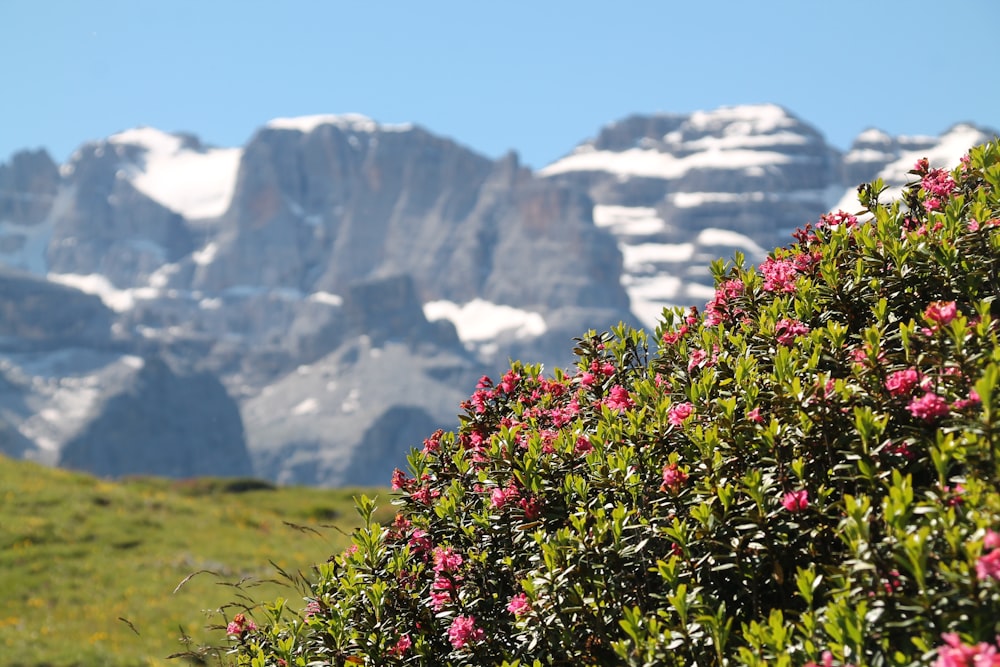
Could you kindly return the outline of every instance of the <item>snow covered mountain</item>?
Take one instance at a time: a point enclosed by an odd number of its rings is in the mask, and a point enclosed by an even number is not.
[[[744,105],[682,115],[634,116],[612,124],[563,158],[540,170],[542,176],[585,189],[595,202],[594,222],[616,236],[624,261],[623,281],[634,313],[648,328],[655,325],[664,307],[702,305],[715,293],[708,267],[715,258],[729,259],[740,250],[752,264],[761,261],[773,247],[789,243],[791,231],[833,209],[857,210],[856,185],[880,177],[895,187],[897,195],[916,159],[927,155],[935,164],[952,165],[970,147],[988,140],[995,133],[965,124],[955,126],[939,137],[892,137],[874,129],[860,134],[846,155],[829,146],[817,130],[777,105]]]
[[[452,427],[459,404],[483,373],[497,374],[509,358],[564,365],[572,337],[625,320],[653,328],[664,306],[702,306],[713,294],[708,262],[741,251],[753,263],[789,239],[789,231],[834,208],[854,209],[856,184],[877,176],[898,187],[918,157],[946,165],[993,132],[960,124],[939,137],[892,137],[876,130],[864,131],[845,154],[828,145],[819,131],[779,106],[755,104],[687,114],[633,116],[609,125],[561,159],[532,174],[512,153],[496,161],[413,125],[383,125],[357,114],[274,119],[240,148],[203,146],[195,136],[137,127],[84,145],[62,166],[41,151],[19,153],[0,167],[0,264],[12,272],[0,286],[0,452],[114,474],[129,472],[255,474],[280,481],[330,485],[385,481],[408,449],[438,427]],[[185,381],[203,388],[186,392],[225,414],[227,399],[238,407],[238,426],[226,426],[227,446],[207,439],[199,447],[227,451],[233,466],[216,456],[208,467],[169,465],[142,448],[129,466],[119,467],[95,444],[109,435],[124,413],[163,415],[145,405],[167,391],[178,419],[205,413],[183,402]],[[65,310],[39,308],[41,295],[65,295]],[[176,428],[158,442],[192,434],[189,428]],[[211,389],[215,377],[226,388],[226,398]]]

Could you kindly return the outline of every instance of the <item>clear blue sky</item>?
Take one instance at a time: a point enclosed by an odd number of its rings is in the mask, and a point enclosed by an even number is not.
[[[822,131],[834,145],[845,149],[855,135],[872,124],[895,134],[936,134],[963,119],[1000,129],[1000,73],[996,51],[1000,4],[997,0],[851,0],[525,1],[485,2],[285,0],[0,0],[0,162],[21,148],[45,147],[60,162],[79,144],[139,125],[193,132],[210,144],[243,145],[256,128],[275,116],[359,112],[382,122],[414,122],[495,158],[513,147],[526,163],[538,168],[566,153],[606,123],[633,113],[684,112],[730,104],[769,102],[781,104]]]

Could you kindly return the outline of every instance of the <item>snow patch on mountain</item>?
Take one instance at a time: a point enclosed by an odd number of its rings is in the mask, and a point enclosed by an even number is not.
[[[775,152],[759,150],[715,148],[683,156],[676,156],[659,150],[635,148],[620,152],[595,150],[591,147],[582,147],[574,153],[543,168],[539,173],[544,177],[569,172],[607,172],[623,178],[634,177],[669,179],[679,178],[694,169],[741,170],[795,162],[795,157]]]
[[[423,312],[428,321],[447,319],[455,325],[459,338],[465,343],[481,343],[492,340],[504,334],[512,334],[516,338],[526,338],[540,336],[548,330],[544,319],[540,314],[504,305],[499,305],[480,299],[475,299],[467,303],[461,305],[445,300],[427,302],[423,306]]]
[[[106,306],[117,312],[124,312],[134,308],[137,299],[156,299],[160,294],[159,289],[149,287],[122,289],[116,288],[105,276],[98,274],[81,275],[77,274],[59,274],[51,273],[47,276],[50,281],[72,287],[86,293],[98,296]]]
[[[23,225],[10,222],[0,221],[0,264],[17,269],[40,275],[45,273],[46,269],[45,252],[52,235],[52,224]]]
[[[647,207],[634,207],[615,205],[598,205],[594,206],[592,216],[596,226],[606,228],[617,237],[654,235],[666,230],[666,224],[658,215],[655,208]]]
[[[324,125],[332,125],[344,130],[358,132],[371,133],[377,131],[408,131],[413,129],[413,125],[408,123],[402,124],[380,124],[368,117],[361,114],[350,113],[346,114],[323,114],[276,118],[268,122],[265,127],[270,129],[298,131],[307,134]]]
[[[181,137],[148,127],[139,127],[113,135],[107,140],[111,145],[136,146],[144,150],[140,163],[127,162],[122,165],[120,176],[127,179],[137,189],[164,206],[191,220],[219,217],[227,210],[233,194],[242,153],[241,148],[216,148],[198,149],[189,147]]]

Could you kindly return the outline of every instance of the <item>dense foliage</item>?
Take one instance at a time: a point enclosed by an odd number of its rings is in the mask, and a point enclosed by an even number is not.
[[[365,523],[346,552],[321,565],[305,611],[297,615],[279,603],[229,626],[238,663],[257,665],[610,665],[809,665],[1000,664],[995,642],[1000,626],[1000,398],[997,337],[1000,284],[1000,144],[975,148],[951,173],[919,162],[900,200],[881,203],[882,183],[859,187],[863,214],[836,213],[795,232],[795,244],[776,250],[756,269],[736,260],[713,265],[718,291],[703,312],[668,312],[656,335],[658,350],[650,355],[642,332],[590,333],[579,340],[577,368],[544,376],[538,367],[516,363],[497,382],[484,378],[464,409],[458,432],[433,434],[393,479],[399,513],[390,525],[372,521],[373,501],[358,502]]]

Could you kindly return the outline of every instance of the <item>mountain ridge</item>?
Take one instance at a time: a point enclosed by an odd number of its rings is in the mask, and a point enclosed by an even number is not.
[[[635,115],[609,124],[561,158],[537,171],[523,166],[514,152],[495,160],[416,125],[383,125],[358,114],[273,119],[239,148],[208,147],[196,135],[136,127],[83,145],[61,166],[43,152],[22,152],[0,166],[0,265],[100,297],[103,332],[45,347],[9,337],[0,357],[9,373],[37,379],[38,390],[0,395],[0,410],[20,456],[46,458],[29,434],[62,434],[44,451],[57,451],[81,434],[47,424],[74,390],[82,397],[99,378],[127,377],[134,358],[166,367],[159,392],[187,378],[222,382],[228,396],[208,391],[221,415],[237,405],[246,436],[246,458],[232,468],[282,482],[339,485],[359,476],[376,481],[402,462],[406,442],[417,446],[430,427],[452,427],[457,406],[482,374],[496,373],[509,357],[561,366],[574,336],[623,321],[653,329],[663,307],[705,304],[714,294],[708,262],[740,251],[755,264],[797,227],[838,206],[850,207],[855,175],[884,174],[894,187],[907,177],[901,165],[919,152],[944,165],[992,131],[958,123],[940,137],[898,137],[866,129],[845,153],[828,145],[820,131],[780,105],[739,105],[689,114]],[[26,326],[28,310],[10,307],[11,328]],[[94,370],[92,350],[99,339],[107,370]],[[10,294],[23,301],[30,282],[8,282]],[[55,370],[64,369],[67,387],[49,390]],[[36,308],[34,327],[59,327]],[[78,405],[119,405],[109,394]],[[392,444],[373,456],[372,438]],[[218,458],[209,473],[226,474]],[[79,428],[100,419],[88,412]],[[173,401],[174,410],[197,412]],[[23,357],[26,344],[37,358]]]

